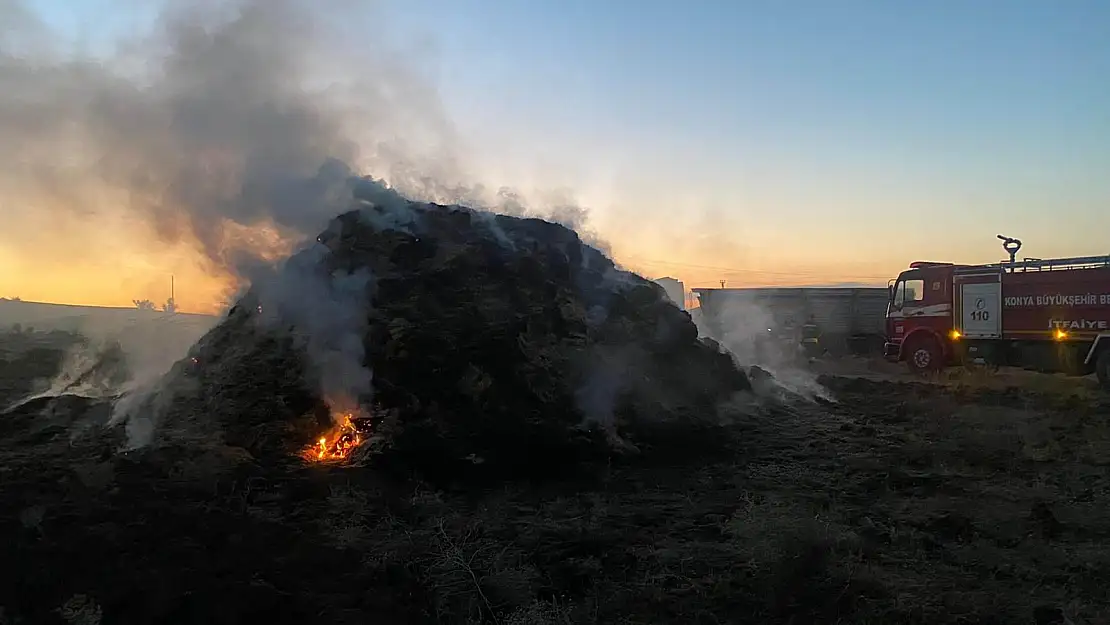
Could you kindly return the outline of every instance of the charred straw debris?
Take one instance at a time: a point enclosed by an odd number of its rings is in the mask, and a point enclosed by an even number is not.
[[[347,440],[365,441],[348,460],[375,453],[374,464],[405,467],[431,479],[465,476],[540,477],[562,472],[586,460],[660,448],[693,447],[698,454],[717,437],[717,408],[734,393],[751,389],[748,378],[715,343],[702,341],[690,316],[670,303],[660,285],[624,271],[566,227],[540,219],[496,215],[461,207],[398,201],[375,203],[363,200],[359,207],[334,219],[313,245],[289,259],[272,279],[257,280],[223,320],[163,380],[164,433],[204,415],[206,427],[219,427],[229,445],[244,447],[256,456],[289,455],[334,429],[344,414]]]

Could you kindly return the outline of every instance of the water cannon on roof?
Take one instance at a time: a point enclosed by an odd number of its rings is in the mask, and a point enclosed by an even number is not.
[[[997,235],[998,239],[1003,241],[1003,248],[1009,255],[1009,261],[1012,265],[1016,260],[1016,255],[1023,243],[1018,239],[1004,236],[1005,235]]]

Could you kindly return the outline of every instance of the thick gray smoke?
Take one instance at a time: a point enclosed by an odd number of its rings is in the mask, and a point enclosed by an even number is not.
[[[365,277],[315,276],[296,262],[275,270],[273,264],[291,244],[315,234],[334,215],[350,208],[355,162],[387,153],[399,161],[419,162],[421,155],[407,142],[373,144],[371,154],[361,154],[355,142],[359,131],[391,138],[435,134],[448,128],[434,107],[396,98],[417,94],[415,77],[375,41],[352,55],[340,55],[345,33],[323,19],[326,9],[353,9],[358,5],[284,0],[244,0],[240,2],[167,3],[148,32],[119,39],[128,52],[101,58],[59,55],[6,35],[0,43],[0,135],[5,147],[4,182],[53,196],[60,206],[83,207],[79,194],[92,187],[126,191],[131,215],[148,224],[167,242],[187,241],[200,249],[214,270],[233,275],[242,283],[254,280],[270,306],[308,333],[305,343],[323,393],[356,397],[366,383],[353,374],[362,364],[360,319],[365,319]],[[346,58],[357,59],[365,74],[340,86],[323,84],[343,77],[326,74]],[[133,410],[159,402],[131,399],[120,403],[116,420],[131,419]],[[135,390],[140,396],[159,391],[157,383]],[[442,152],[444,140],[430,142]],[[367,18],[365,10],[346,15]]]
[[[349,205],[353,175],[370,173],[412,199],[465,204],[512,214],[543,214],[582,232],[587,214],[568,192],[550,193],[540,210],[529,209],[520,194],[508,188],[486,189],[461,167],[463,147],[441,107],[433,83],[422,76],[419,64],[390,42],[389,29],[375,3],[334,0],[233,0],[162,3],[150,27],[116,36],[114,50],[87,54],[62,53],[54,34],[10,0],[3,6],[9,27],[0,29],[0,138],[6,148],[0,156],[0,184],[49,196],[78,213],[88,204],[81,199],[92,186],[126,191],[131,215],[154,226],[164,240],[196,242],[215,267],[246,279],[261,257],[272,262],[274,250],[289,253],[288,245],[314,234]],[[256,226],[271,225],[286,244],[277,250]],[[134,13],[136,4],[119,0],[103,9]],[[605,246],[586,232],[594,245]]]
[[[166,242],[191,244],[202,252],[212,271],[235,277],[238,290],[253,281],[275,323],[294,323],[308,334],[303,338],[324,395],[355,398],[367,392],[361,347],[367,276],[318,276],[306,267],[319,248],[304,245],[335,215],[349,209],[359,174],[370,173],[407,196],[426,201],[457,202],[514,214],[532,214],[518,194],[505,188],[493,193],[470,182],[456,136],[430,82],[422,78],[419,65],[393,45],[375,2],[324,0],[167,1],[157,6],[152,23],[114,36],[113,46],[82,54],[66,50],[59,36],[14,1],[0,3],[0,143],[0,190],[41,198],[72,211],[66,218],[87,220],[85,195],[106,189],[125,193],[128,217],[148,225]],[[161,404],[160,381],[142,385],[117,405],[115,420],[132,420],[141,407]],[[562,222],[582,230],[586,212],[564,197],[546,207]],[[131,15],[150,6],[119,0],[102,11]],[[385,185],[369,185],[379,194],[370,201],[386,208],[397,197]],[[298,246],[305,252],[297,260],[278,267],[279,260]],[[145,415],[139,438],[148,437],[157,415]],[[403,221],[403,214],[377,212]]]
[[[7,148],[6,176],[50,190],[78,209],[85,204],[70,196],[94,183],[127,191],[133,214],[150,223],[166,240],[193,239],[216,266],[240,276],[260,250],[236,238],[235,226],[273,225],[282,235],[297,237],[318,230],[349,198],[349,180],[360,153],[352,139],[355,120],[361,126],[403,133],[421,120],[404,118],[388,94],[403,89],[406,76],[398,71],[373,74],[371,86],[351,85],[359,99],[357,112],[326,88],[311,88],[312,76],[326,67],[320,56],[327,54],[328,27],[306,3],[290,0],[245,0],[241,2],[167,4],[150,32],[125,39],[131,53],[101,60],[87,57],[27,56],[6,37],[0,46],[0,136]]]

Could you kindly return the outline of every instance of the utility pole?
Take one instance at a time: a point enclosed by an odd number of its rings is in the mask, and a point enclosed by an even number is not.
[[[171,293],[169,299],[164,306],[163,311],[171,314],[176,312],[175,291],[175,281],[174,276],[175,275],[171,274]]]
[[[726,280],[721,280],[719,281],[720,285],[720,288],[725,288],[726,282]]]

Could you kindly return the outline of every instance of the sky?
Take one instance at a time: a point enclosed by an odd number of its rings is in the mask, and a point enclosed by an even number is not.
[[[387,39],[432,88],[470,176],[487,185],[568,191],[591,212],[587,226],[610,245],[616,261],[649,277],[674,276],[691,287],[861,283],[883,285],[915,259],[989,263],[1004,257],[997,233],[1021,238],[1030,257],[1110,254],[1110,4],[1099,0],[977,2],[886,0],[739,0],[668,2],[656,0],[384,0],[372,11],[338,15],[355,45],[376,46]],[[43,207],[0,197],[0,211],[20,211],[39,234],[0,233],[0,296],[95,305],[128,305],[132,299],[165,300],[170,273],[177,275],[178,304],[186,310],[210,311],[220,292],[187,245],[150,245],[120,216],[92,221],[32,219]],[[120,34],[150,21],[151,5],[103,0],[37,0],[25,3],[60,37],[85,50],[107,50]],[[86,251],[63,262],[49,263],[43,232],[57,245]]]

